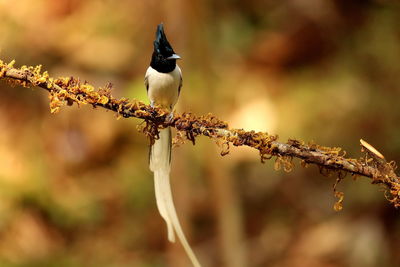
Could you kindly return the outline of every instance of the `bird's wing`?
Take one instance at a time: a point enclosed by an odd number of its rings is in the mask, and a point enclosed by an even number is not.
[[[147,93],[149,88],[148,76],[149,76],[147,72],[146,71],[145,79],[144,77],[144,82],[146,89]]]
[[[180,79],[180,83],[178,89],[178,95],[179,97],[180,93],[183,83],[183,79],[181,74]]]

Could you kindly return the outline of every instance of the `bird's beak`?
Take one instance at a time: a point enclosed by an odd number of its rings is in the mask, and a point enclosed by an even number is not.
[[[169,59],[167,60],[174,59],[181,59],[181,57],[179,55],[175,54],[174,54],[166,59]]]

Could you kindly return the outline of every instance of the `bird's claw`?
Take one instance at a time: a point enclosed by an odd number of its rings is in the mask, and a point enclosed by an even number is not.
[[[167,115],[166,120],[167,123],[172,123],[174,118],[174,115],[172,111]]]

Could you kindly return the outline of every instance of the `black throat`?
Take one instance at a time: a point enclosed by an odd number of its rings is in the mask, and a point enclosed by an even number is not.
[[[176,65],[176,59],[167,59],[160,54],[155,51],[154,51],[152,55],[152,60],[151,58],[150,66],[154,69],[159,72],[166,73],[172,72],[175,69]]]

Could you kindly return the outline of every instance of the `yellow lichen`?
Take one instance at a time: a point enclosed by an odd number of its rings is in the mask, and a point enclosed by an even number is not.
[[[1,67],[0,76],[0,77],[4,77],[4,76],[7,71],[8,70],[12,68],[13,68],[14,64],[15,64],[15,60],[13,60],[7,64],[5,64],[2,60],[0,66]]]
[[[337,199],[337,200],[334,205],[333,207],[336,212],[337,210],[337,212],[342,210],[343,209],[344,193],[342,192],[337,191],[336,193],[335,191],[335,196]]]
[[[88,93],[89,92],[93,92],[95,90],[93,86],[89,84],[84,84],[82,85],[81,86],[81,90]]]
[[[279,171],[281,168],[281,157],[279,156],[277,156],[275,161],[274,164],[274,169],[275,171]]]
[[[16,61],[14,60],[11,61],[11,62],[7,64],[7,68],[9,69],[13,68],[14,65]]]
[[[60,109],[60,107],[64,105],[64,101],[60,100],[57,94],[51,94],[49,95],[50,103],[50,112],[53,114],[58,113]]]
[[[109,102],[109,98],[103,95],[101,96],[100,97],[99,103],[103,104],[103,105],[108,103]]]

